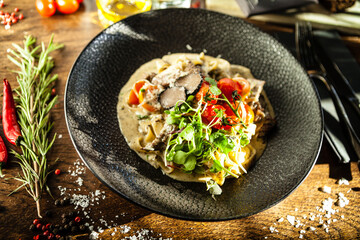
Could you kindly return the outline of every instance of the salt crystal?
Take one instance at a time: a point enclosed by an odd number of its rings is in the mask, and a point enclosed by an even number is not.
[[[287,219],[291,225],[295,225],[295,217],[290,215],[287,215]]]
[[[99,234],[98,233],[91,230],[92,231],[90,235],[90,239],[98,239]]]
[[[322,202],[322,207],[318,210],[321,212],[322,212],[326,213],[326,217],[328,218],[333,214],[336,212],[333,208],[332,210],[332,205],[334,200],[330,198],[328,198],[323,201]]]
[[[344,207],[349,204],[349,200],[345,197],[343,193],[339,192],[341,193],[338,193],[338,198],[336,204],[337,206]]]
[[[325,186],[324,186],[320,188],[320,192],[321,190],[322,192],[330,194],[331,192],[331,187]]]
[[[121,232],[125,234],[129,232],[131,229],[132,228],[126,225],[124,225],[119,228],[121,228]]]
[[[336,183],[340,185],[344,185],[342,184],[346,185],[349,185],[349,181],[347,179],[343,178],[342,178],[340,179],[336,182]]]
[[[187,43],[186,47],[190,52],[192,49],[192,47],[188,44]]]
[[[58,137],[60,139],[64,136],[61,134],[59,134]]]
[[[276,227],[270,226],[269,229],[271,233],[275,232],[276,229],[274,228]]]
[[[282,217],[276,221],[278,221],[280,223],[284,221],[284,218]]]
[[[315,227],[310,226],[308,229],[308,230],[313,231],[317,230],[316,229]]]

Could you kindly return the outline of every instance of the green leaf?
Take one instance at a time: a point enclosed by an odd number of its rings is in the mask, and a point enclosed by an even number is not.
[[[180,129],[185,128],[188,124],[188,122],[186,118],[181,118],[180,120],[180,124],[179,122],[178,126]]]
[[[222,153],[227,154],[231,151],[232,151],[235,146],[234,142],[229,138],[224,135],[226,134],[224,134],[219,131],[215,132],[210,135],[210,140],[214,145],[220,149]]]
[[[178,125],[180,121],[180,118],[173,115],[169,115],[166,119],[166,123],[170,125]]]
[[[194,155],[190,154],[187,158],[184,164],[183,163],[184,167],[184,170],[187,171],[191,171],[195,169],[196,163],[196,157]]]
[[[214,95],[220,95],[222,92],[221,91],[217,86],[213,85],[211,87],[210,85],[210,89],[209,87],[211,93]]]
[[[220,95],[222,93],[220,89],[217,86],[217,81],[214,79],[208,77],[204,79],[206,80],[204,81],[206,81],[211,85],[209,89],[212,94],[215,95]]]
[[[217,81],[215,79],[208,77],[206,77],[205,80],[206,81],[211,85],[213,86],[217,86]]]
[[[187,159],[188,155],[189,154],[183,151],[180,150],[176,152],[173,159],[174,163],[182,165],[183,164],[184,164]]]
[[[192,140],[194,136],[195,131],[194,130],[193,126],[192,125],[188,125],[179,135],[179,136],[188,141]]]
[[[221,171],[222,169],[223,171],[223,167],[220,162],[216,159],[214,159],[213,162],[213,164],[211,168],[210,169],[211,172],[216,173]]]
[[[247,136],[246,134],[243,134],[240,139],[240,143],[241,147],[244,147],[250,143],[250,141]]]
[[[190,95],[187,99],[186,101],[190,103],[194,100],[195,96],[194,95]]]
[[[249,140],[247,135],[244,133],[242,129],[238,129],[237,132],[239,133],[240,137],[240,143],[241,147],[244,147],[250,143],[250,140]]]

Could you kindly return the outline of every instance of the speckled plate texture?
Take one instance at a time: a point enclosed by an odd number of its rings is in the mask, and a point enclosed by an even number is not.
[[[310,172],[317,158],[322,141],[322,116],[318,97],[315,88],[297,61],[283,46],[270,36],[238,18],[210,11],[195,9],[168,9],[147,12],[127,18],[105,29],[88,44],[75,62],[68,79],[65,98],[65,110],[68,129],[76,150],[91,171],[107,186],[127,199],[155,212],[176,218],[207,221],[224,220],[245,217],[262,211],[281,201],[297,188]],[[138,157],[128,146],[119,128],[116,109],[119,91],[136,69],[144,63],[154,58],[158,58],[169,53],[187,52],[198,53],[205,49],[210,56],[220,56],[234,64],[241,64],[251,69],[256,78],[266,80],[265,89],[276,113],[277,127],[270,135],[268,145],[264,153],[247,174],[240,178],[227,180],[223,188],[223,194],[214,200],[206,190],[205,183],[186,183],[173,180],[163,174]],[[113,205],[114,211],[122,211]]]

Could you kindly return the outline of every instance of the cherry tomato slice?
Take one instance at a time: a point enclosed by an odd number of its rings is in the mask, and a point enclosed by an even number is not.
[[[147,85],[149,86],[142,87],[139,91],[138,97],[140,105],[147,110],[151,112],[155,112],[157,109],[146,101],[145,96],[146,98],[146,94],[152,94],[151,92],[155,91],[157,88],[157,86],[151,85]]]
[[[195,96],[195,97],[197,101],[201,101],[201,99],[204,103],[205,102],[204,98],[208,92],[210,93],[210,97],[212,98],[217,98],[217,95],[214,95],[209,92],[209,87],[210,87],[209,83],[205,82],[203,82],[198,93]],[[214,100],[208,101],[207,102],[211,104],[216,104],[217,102],[217,100],[215,99]]]
[[[64,14],[69,14],[73,13],[77,11],[79,7],[79,2],[76,0],[56,0],[56,6],[58,11]]]
[[[254,118],[254,113],[250,106],[243,102],[240,102],[240,106],[238,109],[238,113],[241,118],[245,124],[248,124],[253,122]],[[226,115],[229,116],[237,118],[236,122],[240,122],[239,121],[235,114],[228,104],[224,103],[223,106],[225,110]],[[233,108],[235,109],[238,107],[239,103],[232,103]]]
[[[243,98],[245,97],[249,94],[251,89],[250,90],[250,85],[249,81],[244,78],[235,78],[237,79],[232,79],[239,84],[239,88],[242,90],[240,90],[240,94]]]
[[[250,91],[250,86],[249,82],[245,79],[239,78],[240,79],[235,79],[223,78],[218,81],[218,87],[226,97],[229,101],[234,101],[232,97],[233,92],[236,91],[243,97],[245,97]]]
[[[138,95],[132,88],[131,91],[129,95],[128,102],[129,105],[139,105],[140,102],[139,101]]]
[[[245,105],[246,112],[246,116],[245,123],[248,124],[253,123],[254,117],[254,113],[250,106],[246,104]]]
[[[37,10],[40,15],[45,17],[49,17],[55,14],[56,11],[55,2],[54,0],[36,0],[35,5]]]
[[[212,127],[219,129],[221,128],[221,120],[220,118],[216,116],[220,110],[224,111],[225,114],[225,109],[223,106],[219,105],[213,105],[209,104],[206,108],[202,114],[202,118],[203,122],[207,124],[211,123],[212,124],[218,121],[220,122],[216,124]]]

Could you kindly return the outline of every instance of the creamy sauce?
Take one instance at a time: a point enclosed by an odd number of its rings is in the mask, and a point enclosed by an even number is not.
[[[139,131],[139,116],[143,116],[149,113],[141,107],[136,108],[128,106],[127,101],[128,97],[131,90],[136,81],[143,79],[148,74],[153,72],[157,73],[157,63],[162,60],[171,64],[173,64],[179,57],[184,55],[191,60],[196,59],[199,54],[187,54],[181,53],[179,54],[166,55],[161,59],[154,59],[144,64],[136,70],[121,90],[119,95],[117,109],[119,123],[122,133],[131,149],[132,149],[144,160],[156,168],[161,168],[164,173],[175,179],[182,181],[198,182],[199,181],[205,181],[208,179],[194,174],[189,174],[164,166],[163,160],[159,160],[162,156],[160,152],[155,153],[143,150],[141,150],[141,134]],[[248,157],[242,164],[246,170],[249,169],[254,160],[260,158],[266,146],[266,142],[264,138],[257,138],[253,137],[251,140],[251,145],[256,151],[255,157]],[[245,78],[253,78],[253,77],[249,69],[245,67],[237,65],[230,65],[226,60],[220,60],[218,67],[230,68],[231,75],[238,73]],[[262,93],[265,98],[268,107],[270,107],[270,114],[274,115],[273,110],[264,92]],[[209,56],[205,56],[206,59],[210,60],[215,58]],[[255,154],[255,151],[251,151],[251,154]]]

